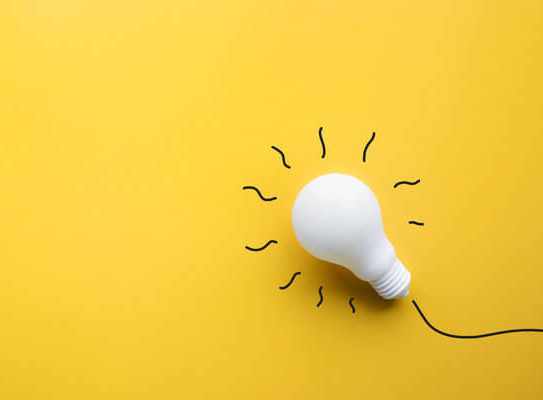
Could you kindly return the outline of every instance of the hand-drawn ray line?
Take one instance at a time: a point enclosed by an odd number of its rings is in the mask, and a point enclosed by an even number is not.
[[[354,314],[356,310],[355,309],[354,305],[353,304],[354,298],[350,298],[349,300],[349,304],[352,310],[353,315]]]
[[[401,185],[412,185],[410,186],[417,185],[419,182],[420,184],[420,179],[416,179],[418,180],[412,182],[408,181],[400,181],[394,184],[393,188],[396,188]]]
[[[287,164],[286,159],[284,154],[280,149],[275,146],[271,146],[272,149],[278,152],[281,156],[283,165],[288,169],[292,168],[291,167],[291,166]]]
[[[254,190],[263,201],[272,201],[277,199],[277,197],[273,197],[267,198],[262,195],[259,189],[253,186],[243,186],[242,190]]]
[[[493,332],[475,335],[461,335],[451,334],[443,331],[433,326],[427,319],[418,305],[414,299],[412,302],[417,311],[423,320],[432,330],[441,335],[453,338],[462,339],[472,339],[483,338],[502,334],[524,332],[534,332],[543,333],[543,329],[513,329]]]
[[[370,145],[373,141],[374,140],[376,135],[374,131],[370,139],[365,146],[363,152],[363,162],[366,162],[366,157],[367,151]]]
[[[287,284],[283,286],[279,286],[279,287],[280,290],[284,290],[291,286],[291,285],[294,281],[296,277],[296,276],[301,275],[301,272],[295,272],[292,276],[288,283]]]
[[[319,295],[319,299],[320,298],[318,303],[317,303],[316,307],[320,307],[320,305],[321,305],[323,301],[323,297],[322,292],[323,286],[320,286],[318,290]]]
[[[414,225],[420,226],[424,226],[425,224],[425,223],[417,221],[411,220],[407,223]]]
[[[323,127],[320,127],[319,130],[319,137],[322,148],[322,153],[321,158],[325,158],[326,153],[326,149],[322,134]]]
[[[261,247],[259,248],[254,248],[247,246],[244,247],[247,249],[247,250],[255,252],[264,250],[265,249],[271,244],[273,243],[275,244],[279,243],[275,240],[269,240],[268,242]]]

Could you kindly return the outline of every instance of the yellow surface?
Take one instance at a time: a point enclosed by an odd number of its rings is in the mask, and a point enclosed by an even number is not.
[[[542,260],[543,36],[541,1],[349,1],[124,1],[12,0],[0,4],[0,399],[31,399],[397,399],[446,398],[502,399],[543,397],[543,334],[513,334],[472,341],[449,339],[431,332],[409,302],[416,299],[434,325],[452,333],[469,334],[512,328],[543,328]],[[333,171],[355,174],[371,186],[381,202],[387,234],[413,277],[409,298],[392,304],[382,301],[365,285],[343,270],[310,258],[296,242],[289,221],[294,194],[312,177]],[[255,185],[279,201],[264,204],[254,193],[240,190],[243,185]],[[258,246],[271,238],[280,242],[259,253],[246,252],[244,245]],[[293,169],[285,170],[271,144],[283,149]],[[322,125],[328,153],[323,160],[316,130]],[[303,273],[287,291],[277,290],[296,270]],[[420,186],[391,188],[396,181],[419,178]],[[377,135],[362,164],[362,149],[374,130]],[[323,285],[324,303],[317,309],[317,286]],[[427,222],[423,228],[407,224],[410,218]],[[356,314],[350,313],[348,298],[355,297]]]

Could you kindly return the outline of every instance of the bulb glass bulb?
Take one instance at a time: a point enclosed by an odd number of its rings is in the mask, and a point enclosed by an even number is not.
[[[295,234],[302,247],[315,257],[350,269],[357,277],[370,283],[380,296],[386,299],[403,298],[408,293],[411,276],[409,272],[397,258],[393,247],[385,236],[378,201],[369,187],[360,180],[350,175],[335,173],[317,177],[304,186],[296,198],[292,212],[292,222]]]

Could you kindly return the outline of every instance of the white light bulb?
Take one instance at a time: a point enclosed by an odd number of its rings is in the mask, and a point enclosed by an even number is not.
[[[304,186],[295,200],[292,212],[292,222],[295,234],[301,245],[311,254],[320,259],[347,267],[359,278],[369,282],[381,297],[388,299],[405,297],[408,293],[411,276],[409,272],[398,259],[392,246],[386,237],[383,229],[378,201],[368,186],[353,176],[335,173],[317,177]]]

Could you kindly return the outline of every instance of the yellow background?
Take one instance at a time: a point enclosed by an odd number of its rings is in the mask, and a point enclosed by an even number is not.
[[[244,1],[12,0],[0,4],[0,399],[302,399],[539,398],[543,396],[543,335],[523,333],[470,341],[450,339],[433,333],[422,321],[409,301],[415,298],[433,324],[452,333],[471,334],[514,328],[543,328],[542,261],[543,38],[542,1]],[[413,277],[409,298],[390,304],[379,299],[368,286],[341,269],[310,258],[296,242],[290,224],[291,205],[298,190],[312,177],[332,171],[354,174],[369,184],[380,200],[386,232]],[[265,203],[241,186],[254,185],[278,201]],[[244,245],[259,246],[271,238],[280,242],[259,253],[246,252]],[[293,169],[285,170],[271,144],[283,149]],[[322,125],[328,155],[321,160],[317,131]],[[287,291],[277,290],[296,270],[303,273]],[[396,181],[419,178],[420,186],[391,188]],[[377,135],[362,164],[362,149],[374,130]],[[323,285],[324,304],[316,308],[318,285]],[[407,224],[410,218],[427,222],[423,228]],[[347,301],[355,296],[356,314],[351,314]]]

